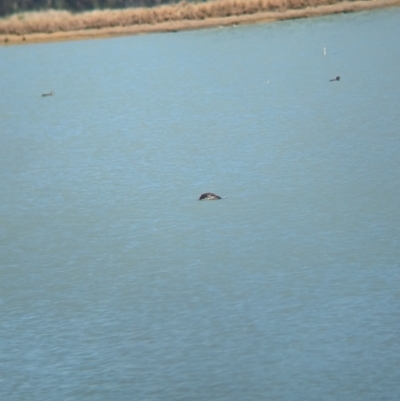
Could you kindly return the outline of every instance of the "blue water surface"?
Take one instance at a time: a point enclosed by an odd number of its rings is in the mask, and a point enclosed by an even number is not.
[[[7,401],[81,400],[328,401],[397,401],[400,396],[400,240],[400,108],[400,8],[266,24],[100,40],[0,47],[0,399]],[[227,199],[210,202],[196,201],[202,192],[214,192]],[[42,98],[40,94],[51,91],[56,95]],[[338,75],[341,81],[328,82]]]

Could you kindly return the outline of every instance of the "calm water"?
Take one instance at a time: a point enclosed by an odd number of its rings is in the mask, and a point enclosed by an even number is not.
[[[5,401],[84,400],[209,400],[245,401],[398,400],[400,396],[400,214],[399,209],[400,187],[400,8],[370,12],[241,27],[101,40],[0,48],[0,399]],[[215,202],[197,202],[199,194],[210,191],[229,198]],[[54,97],[41,98],[42,92],[55,91]],[[339,74],[340,82],[327,82]]]

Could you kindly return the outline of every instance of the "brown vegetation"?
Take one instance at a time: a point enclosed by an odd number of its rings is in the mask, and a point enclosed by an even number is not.
[[[119,30],[114,29],[115,34],[125,34],[130,33],[122,27],[143,26],[160,26],[170,22],[173,29],[187,29],[191,27],[211,26],[206,24],[202,25],[198,22],[214,19],[219,21],[223,19],[232,20],[233,16],[252,16],[267,12],[280,14],[289,10],[300,10],[311,7],[323,8],[332,4],[341,4],[343,0],[214,0],[201,3],[188,3],[184,1],[174,5],[164,5],[152,8],[133,8],[121,10],[110,10],[94,11],[75,14],[65,11],[53,11],[21,13],[0,20],[0,34],[3,38],[14,35],[19,37],[24,36],[28,40],[28,35],[40,33],[71,32],[100,30],[118,28]],[[370,3],[386,5],[399,4],[399,0],[365,0],[351,3]],[[294,18],[308,15],[294,14]],[[196,21],[196,25],[190,25],[191,21]],[[341,12],[340,9],[330,12]],[[150,31],[153,29],[146,29],[142,31]],[[163,28],[167,32],[169,28]],[[91,33],[92,37],[97,35]],[[131,33],[139,31],[130,31]],[[249,17],[247,21],[251,21]]]
[[[86,12],[78,14],[73,14],[67,11],[28,12],[15,15],[0,21],[0,33],[16,34],[20,35],[37,32],[49,33],[59,31],[68,31],[86,29],[100,29],[105,27],[126,26],[141,24],[154,24],[168,21],[187,20],[199,20],[208,18],[225,17],[235,15],[252,14],[262,11],[270,11],[303,8],[307,6],[317,6],[323,4],[337,3],[337,0],[217,0],[204,3],[193,3],[181,2],[175,5],[167,5],[151,8],[135,8],[120,10],[107,10]]]

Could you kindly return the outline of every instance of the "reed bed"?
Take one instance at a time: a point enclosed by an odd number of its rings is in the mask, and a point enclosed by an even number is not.
[[[264,12],[292,10],[296,10],[311,7],[341,3],[343,0],[210,0],[202,3],[190,3],[183,1],[177,4],[163,5],[151,8],[131,8],[119,10],[98,10],[76,14],[66,11],[57,11],[53,10],[40,12],[31,12],[16,14],[6,18],[0,19],[0,35],[26,35],[34,33],[45,33],[64,32],[115,27],[123,27],[148,24],[152,25],[167,22],[190,20],[199,20],[228,17]]]

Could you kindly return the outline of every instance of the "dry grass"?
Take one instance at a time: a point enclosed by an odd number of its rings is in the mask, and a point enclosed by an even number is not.
[[[198,20],[255,14],[260,12],[294,10],[331,4],[339,3],[343,0],[213,0],[203,3],[188,3],[184,1],[174,5],[167,5],[151,8],[133,8],[121,10],[102,10],[73,14],[67,11],[53,11],[21,13],[0,20],[0,35],[26,35],[34,33],[43,33],[64,32],[115,27],[124,27],[136,25],[153,24],[176,21]]]

